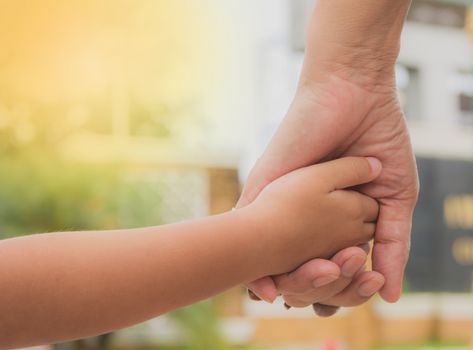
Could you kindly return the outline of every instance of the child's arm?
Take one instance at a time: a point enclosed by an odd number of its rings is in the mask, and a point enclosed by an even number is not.
[[[199,220],[158,227],[129,230],[43,234],[0,241],[0,348],[4,349],[62,341],[103,333],[140,322],[179,307],[214,295],[234,285],[266,275],[276,274],[291,270],[313,257],[326,257],[344,247],[366,241],[372,236],[378,208],[374,200],[352,191],[342,191],[338,189],[373,180],[380,172],[379,162],[369,162],[364,158],[347,158],[300,170],[281,178],[265,189],[253,204],[243,209]]]
[[[241,218],[241,212],[234,212],[201,220],[157,227],[127,230],[41,234],[0,241],[0,282],[2,286],[0,296],[0,348],[8,348],[54,342],[98,334],[137,323],[181,306],[192,303],[218,293],[249,278],[258,277],[266,271],[258,258],[264,247],[251,241],[250,233],[257,235],[257,231]]]

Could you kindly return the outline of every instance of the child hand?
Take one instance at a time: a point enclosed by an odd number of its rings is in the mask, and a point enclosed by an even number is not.
[[[375,233],[375,223],[378,213],[378,205],[375,200],[348,188],[373,181],[381,173],[381,164],[376,158],[346,157],[300,169],[290,173],[274,181],[263,190],[255,201],[247,207],[251,212],[250,218],[259,228],[260,236],[254,238],[259,240],[264,250],[261,261],[270,275],[291,271],[312,258],[328,258],[343,248],[368,242]]]

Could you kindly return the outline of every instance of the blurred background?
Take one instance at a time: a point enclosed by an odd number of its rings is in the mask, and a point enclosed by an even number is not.
[[[304,31],[314,0],[116,0],[112,1],[74,0],[0,0],[0,238],[46,231],[120,228],[162,224],[227,211],[235,204],[246,175],[284,115],[293,96],[304,52]],[[249,301],[240,286],[215,298],[129,328],[95,338],[37,349],[326,349],[473,349],[473,37],[473,22],[467,21],[470,3],[466,0],[414,0],[402,38],[402,48],[397,68],[397,83],[418,159],[422,191],[414,222],[411,260],[407,270],[405,292],[400,302],[391,306],[376,298],[362,307],[343,310],[329,320],[315,317],[310,309],[284,310],[280,301],[272,305]]]

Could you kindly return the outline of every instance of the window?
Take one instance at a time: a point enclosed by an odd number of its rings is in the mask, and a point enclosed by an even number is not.
[[[467,6],[467,1],[444,1],[422,0],[417,0],[412,2],[412,5],[408,15],[408,21],[432,25],[451,27],[462,29],[465,27],[465,23]]]
[[[451,78],[450,84],[450,89],[454,95],[458,112],[457,116],[460,123],[473,125],[473,72],[459,72]]]
[[[414,0],[410,9],[407,20],[411,22],[423,23],[424,24],[462,29],[465,27],[467,10],[469,0]],[[305,47],[305,31],[313,8],[316,0],[288,0],[290,5],[291,48],[295,51],[303,51]]]
[[[460,113],[460,118],[465,122],[470,123],[468,124],[473,124],[473,91],[469,92],[471,93],[460,93],[458,96],[458,101]]]
[[[396,79],[401,106],[408,120],[414,120],[421,119],[420,91],[419,76],[419,68],[407,66],[399,63],[396,67]]]

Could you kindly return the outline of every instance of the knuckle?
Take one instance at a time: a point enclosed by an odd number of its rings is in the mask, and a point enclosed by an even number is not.
[[[406,241],[401,243],[403,248],[403,258],[407,263],[407,260],[410,254],[411,248],[411,244],[410,240],[408,240]]]
[[[299,277],[302,283],[303,281],[305,285],[309,285],[314,279],[320,275],[321,275],[321,270],[319,265],[317,261],[313,261],[308,263],[303,267],[305,268],[300,271],[300,275]]]
[[[355,200],[347,201],[344,204],[346,208],[348,216],[356,221],[360,221],[364,218],[365,214],[365,211],[362,200],[359,194],[353,191],[348,192],[349,196]]]
[[[353,210],[353,214],[356,220],[363,220],[366,214],[366,210],[367,211],[364,205],[362,198],[358,197],[357,205],[354,206]]]
[[[315,287],[314,288],[313,282],[316,278],[324,276],[324,270],[325,272],[324,265],[317,259],[308,262],[304,265],[295,271],[291,273],[291,288],[290,288],[293,293],[306,294],[314,291]]]
[[[297,298],[300,304],[301,303],[307,305],[311,305],[311,304],[320,302],[331,297],[331,296],[335,294],[336,295],[333,290],[327,290],[326,288],[322,288],[322,290],[318,290],[312,289],[311,291],[298,295]]]
[[[278,290],[286,294],[294,295],[304,293],[306,290],[303,285],[304,279],[297,273],[300,271],[293,271],[295,272],[280,275],[275,278],[276,285]]]

